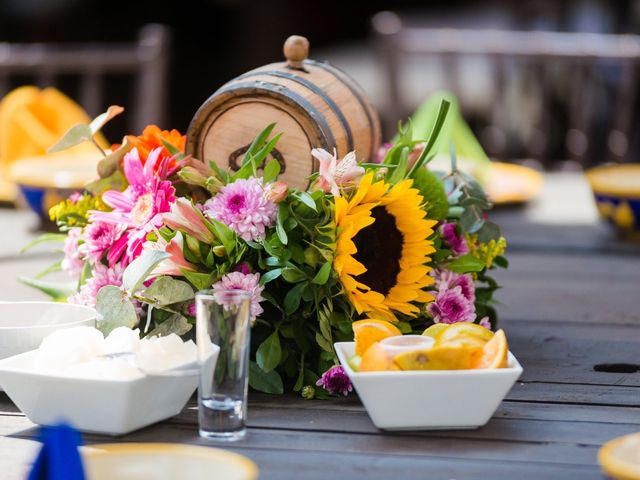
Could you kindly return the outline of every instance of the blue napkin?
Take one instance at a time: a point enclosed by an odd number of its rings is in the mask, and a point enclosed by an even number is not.
[[[81,444],[81,438],[79,432],[69,425],[61,424],[54,426],[41,428],[39,439],[42,445],[27,480],[84,480],[85,476],[80,455],[78,448]]]

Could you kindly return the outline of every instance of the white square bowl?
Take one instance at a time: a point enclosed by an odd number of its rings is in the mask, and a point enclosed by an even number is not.
[[[355,342],[340,342],[335,344],[336,352],[342,364],[375,426],[380,429],[393,430],[472,429],[480,427],[487,423],[503,399],[520,376],[523,370],[516,358],[510,352],[508,358],[508,368],[486,370],[406,371],[354,372],[346,361],[355,354]]]
[[[82,431],[116,435],[122,435],[170,417],[180,413],[197,387],[198,375],[145,376],[141,378],[123,380],[75,378],[38,372],[33,366],[37,351],[30,351],[0,361],[0,381],[7,395],[32,422],[43,425],[49,425],[65,421]],[[193,368],[193,363],[179,368]]]

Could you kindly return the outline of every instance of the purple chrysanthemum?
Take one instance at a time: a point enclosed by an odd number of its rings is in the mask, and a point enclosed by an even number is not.
[[[435,273],[436,286],[439,291],[452,289],[459,286],[464,297],[472,303],[475,302],[475,285],[471,274],[460,274],[447,270],[436,270]]]
[[[265,229],[273,224],[276,217],[276,205],[265,197],[262,179],[252,178],[246,179],[240,179],[223,187],[217,195],[206,202],[204,206],[204,214],[223,223],[229,227],[245,240],[249,241],[263,239],[265,235]]]
[[[353,389],[350,379],[342,366],[333,366],[322,374],[321,378],[316,382],[316,386],[320,386],[330,393],[341,394],[347,396]]]
[[[259,273],[251,274],[247,274],[237,271],[226,274],[217,282],[213,286],[213,291],[238,290],[242,290],[250,293],[251,297],[251,319],[252,323],[263,311],[263,309],[259,303],[264,300],[261,294],[264,289],[259,283],[260,276]]]
[[[88,279],[81,288],[79,292],[68,298],[68,302],[87,306],[91,307],[95,307],[96,303],[96,296],[101,288],[108,285],[121,286],[124,268],[120,263],[112,267],[108,267],[102,264],[97,264],[93,266],[92,277]]]
[[[67,236],[64,241],[64,258],[61,264],[61,268],[72,277],[77,278],[82,270],[84,265],[82,252],[79,248],[79,241],[82,235],[82,228],[71,228],[69,231]]]
[[[435,301],[429,304],[426,311],[431,315],[435,323],[446,323],[448,324],[462,322],[474,322],[476,316],[474,304],[465,297],[460,286],[450,289],[438,291]]]
[[[440,229],[442,237],[451,250],[454,256],[463,255],[469,253],[469,248],[464,237],[458,233],[455,223],[443,223]]]

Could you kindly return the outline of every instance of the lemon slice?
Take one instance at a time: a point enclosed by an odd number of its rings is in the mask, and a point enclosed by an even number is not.
[[[430,349],[418,350],[399,354],[394,357],[394,363],[402,370],[453,370],[466,369],[470,368],[471,360],[474,355],[482,349],[472,346],[460,344],[456,345],[447,345],[437,346]]]
[[[640,480],[640,432],[616,438],[605,443],[598,453],[598,460],[605,474],[617,480]]]

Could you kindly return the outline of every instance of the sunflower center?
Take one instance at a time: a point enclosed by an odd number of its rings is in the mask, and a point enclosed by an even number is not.
[[[388,213],[385,207],[375,207],[371,212],[375,222],[359,232],[353,239],[357,249],[354,258],[367,268],[367,272],[357,276],[357,280],[385,296],[395,284],[400,268],[399,262],[402,254],[403,237],[396,225],[394,216]]]

